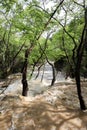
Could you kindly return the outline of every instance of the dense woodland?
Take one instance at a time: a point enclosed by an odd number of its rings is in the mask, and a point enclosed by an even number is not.
[[[85,103],[83,98],[81,94],[81,89],[80,78],[82,77],[87,78],[87,5],[86,0],[0,0],[0,79],[6,78],[9,74],[21,72],[22,74],[22,78],[23,90],[22,94],[23,96],[27,96],[27,89],[28,85],[27,80],[27,69],[31,69],[33,73],[36,66],[37,66],[39,71],[40,71],[41,66],[45,64],[47,62],[52,66],[53,72],[53,79],[51,85],[53,85],[55,81],[55,70],[58,71],[60,70],[65,72],[66,73],[66,77],[69,76],[72,78],[75,78],[77,87],[78,96],[80,103],[80,107],[82,110],[86,109]],[[29,76],[32,76],[31,72]]]

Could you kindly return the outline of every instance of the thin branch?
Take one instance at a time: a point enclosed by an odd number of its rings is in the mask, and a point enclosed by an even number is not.
[[[6,15],[6,13],[4,13],[4,12],[0,10],[0,11],[3,15],[9,24],[10,24],[10,23]]]
[[[12,69],[14,65],[15,60],[21,51],[25,44],[25,40],[24,42],[21,47],[20,47],[18,51],[13,58],[12,62],[11,62],[10,66],[7,71],[8,72],[10,72]]]
[[[44,63],[43,71],[41,79],[41,83],[42,82],[44,75],[45,64]]]
[[[43,56],[44,52],[46,48],[47,42],[50,35],[51,34],[48,35],[47,36],[46,40],[44,44],[44,48],[41,52],[40,58],[39,56],[37,60],[35,63],[34,63],[32,71],[30,75],[31,78],[35,69],[35,67]],[[41,51],[41,47],[40,46],[41,46],[39,42],[38,42],[40,49]]]
[[[35,78],[36,80],[38,78],[40,70],[43,65],[42,63],[38,68],[38,72]]]
[[[74,0],[73,2],[78,5],[84,8],[84,5],[82,5]]]
[[[65,54],[68,62],[71,67],[72,67],[71,63],[66,50],[65,47],[65,32],[63,28],[62,42]],[[67,11],[63,8],[66,13],[65,18],[64,29],[66,27],[66,23],[67,15]]]
[[[44,53],[47,63],[51,66],[53,71],[52,70],[53,74],[53,78],[51,84],[51,86],[53,86],[55,81],[55,72],[54,65],[49,61],[47,56],[44,50],[43,54]],[[43,52],[43,50],[41,46],[40,44],[40,48]]]
[[[52,19],[53,19],[63,28],[65,32],[72,40],[75,45],[75,49],[77,47],[76,42],[74,38],[64,27],[54,16],[54,15],[60,6],[60,4],[61,6],[64,1],[65,0],[63,0],[60,2],[60,3],[51,15],[45,10],[41,7],[37,5],[33,5],[31,6],[36,6],[40,8],[46,13],[47,13],[50,17],[48,21],[45,25],[43,30],[42,30],[40,34],[37,38],[38,41],[40,37],[41,36],[45,29],[48,25],[51,20]]]
[[[37,40],[38,40],[47,27],[53,17],[58,9],[62,4],[64,1],[65,0],[62,0],[59,4],[54,11],[50,16],[50,17],[44,26],[43,30],[41,32],[37,38]]]
[[[81,40],[79,46],[77,50],[77,57],[81,56],[82,56],[83,49],[84,45],[84,37],[86,25],[85,24],[82,32]],[[83,44],[83,45],[82,46],[82,44]],[[80,57],[80,58],[81,58],[82,57]]]
[[[10,37],[12,25],[12,24],[11,22],[9,32],[8,33],[7,44],[9,44]]]

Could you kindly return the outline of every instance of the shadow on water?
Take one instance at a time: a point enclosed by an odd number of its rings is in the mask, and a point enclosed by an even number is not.
[[[7,94],[7,93],[11,93],[11,94],[6,95],[2,95],[0,98],[1,99],[0,106],[0,130],[87,130],[87,111],[83,112],[81,112],[77,106],[75,108],[75,106],[71,108],[69,104],[68,105],[69,100],[71,104],[76,102],[77,105],[77,98],[76,93],[75,86],[73,83],[72,86],[74,88],[71,92],[71,86],[69,85],[66,89],[66,85],[69,83],[64,80],[65,83],[63,85],[63,79],[62,82],[58,78],[58,82],[56,85],[60,84],[60,88],[58,85],[58,91],[56,86],[55,88],[55,84],[50,90],[49,92],[48,88],[48,84],[49,84],[48,80],[44,78],[43,82],[40,82],[40,80],[39,76],[37,80],[32,79],[28,82],[29,88],[29,97],[24,97],[20,96],[21,94],[22,88],[21,79],[17,79],[11,84],[10,84],[8,88],[5,92]],[[38,96],[33,100],[30,98],[36,95],[40,94],[45,91],[46,89],[48,93],[44,93],[42,97],[41,94],[38,98]],[[52,102],[47,101],[46,98],[50,100],[56,97],[57,95],[57,99],[54,103]],[[48,72],[46,70],[46,77],[50,78],[47,76]],[[18,95],[12,94],[13,93],[18,93]]]
[[[71,109],[66,106],[67,105],[62,104],[62,102],[55,102],[57,103],[53,106],[50,104],[40,99],[37,100],[32,102],[23,102],[23,98],[21,102],[20,98],[17,102],[17,98],[18,97],[14,98],[13,103],[9,100],[11,99],[7,97],[8,98],[3,99],[4,105],[10,106],[8,107],[6,112],[0,115],[0,129],[5,130],[9,129],[10,130],[87,130],[87,112],[81,112],[80,110],[76,109]],[[7,99],[10,102],[6,102]]]

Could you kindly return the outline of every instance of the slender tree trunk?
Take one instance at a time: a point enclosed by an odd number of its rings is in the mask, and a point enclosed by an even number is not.
[[[52,74],[53,78],[51,82],[51,86],[53,86],[55,82],[56,78],[55,69],[54,65],[50,62],[49,62],[47,58],[47,61],[52,68]]]
[[[41,78],[41,83],[43,80],[44,76],[45,64],[44,64],[43,68],[43,72]]]
[[[28,58],[28,53],[29,55],[28,48],[25,52],[25,59],[22,71],[22,81],[23,87],[22,94],[23,96],[27,96],[28,87],[27,78],[27,68],[28,60],[27,62]]]
[[[86,109],[85,102],[84,101],[81,92],[82,94],[81,89],[80,75],[81,64],[84,51],[84,49],[87,43],[87,8],[85,8],[85,23],[82,34],[81,39],[81,41],[78,47],[77,52],[77,61],[76,59],[77,63],[76,61],[75,75],[76,83],[77,87],[77,91],[80,104],[80,106],[81,110],[85,110]]]
[[[86,108],[82,95],[81,89],[80,76],[80,66],[79,68],[80,63],[78,63],[78,65],[76,67],[75,76],[77,89],[77,92],[79,100],[81,110],[85,110]]]
[[[28,89],[27,76],[27,71],[28,61],[28,57],[31,51],[32,51],[33,45],[31,45],[31,47],[26,50],[25,53],[25,58],[22,70],[22,81],[23,87],[22,94],[23,96],[27,96]]]
[[[80,75],[81,65],[83,55],[84,49],[84,39],[85,25],[82,33],[81,42],[79,45],[78,49],[77,50],[77,54],[75,68],[75,76],[77,88],[78,98],[79,98],[80,106],[81,110],[85,110],[86,108],[85,103],[82,96],[81,87]]]
[[[52,66],[52,70],[53,78],[51,84],[51,86],[53,86],[55,82],[56,78],[55,70],[54,65],[50,65]]]
[[[77,50],[77,60],[75,72],[76,83],[77,87],[78,96],[80,104],[80,106],[81,110],[85,110],[86,108],[85,103],[81,94],[81,88],[80,75],[81,64],[84,50],[84,48],[87,43],[87,8],[85,8],[85,23],[84,28],[82,34],[81,41]]]

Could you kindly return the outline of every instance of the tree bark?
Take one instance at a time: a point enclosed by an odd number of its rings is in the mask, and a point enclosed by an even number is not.
[[[27,73],[27,65],[28,61],[27,61],[29,53],[29,49],[27,49],[25,53],[25,60],[22,71],[22,79],[23,89],[22,94],[23,96],[27,96],[28,87],[27,78],[26,80],[27,75],[26,77]],[[47,27],[54,15],[58,9],[62,4],[64,1],[65,0],[62,0],[59,4],[51,15],[44,27],[44,28],[39,35],[36,40],[39,40],[40,37],[44,31]]]
[[[51,82],[51,86],[53,86],[55,82],[56,78],[55,69],[54,65],[50,62],[49,61],[46,55],[45,54],[46,58],[46,59],[48,63],[52,68],[52,72],[53,78]]]
[[[80,106],[81,110],[85,110],[86,108],[85,103],[82,96],[81,88],[80,75],[81,64],[84,50],[84,45],[85,45],[84,41],[85,29],[85,25],[82,33],[81,41],[77,49],[77,54],[75,68],[75,76],[77,88],[78,98],[79,98]]]
[[[77,88],[77,92],[79,100],[81,110],[85,110],[86,108],[82,95],[81,89],[80,76],[80,62],[78,62],[76,67],[75,76],[76,84]]]
[[[22,96],[27,96],[28,87],[27,78],[26,80],[27,76],[27,68],[28,60],[27,62],[28,56],[28,48],[25,52],[25,59],[22,71],[22,83],[23,85]]]
[[[28,89],[27,76],[27,71],[28,61],[28,57],[31,51],[33,46],[32,46],[26,50],[25,53],[25,58],[22,70],[22,83],[23,85],[22,96],[27,96]]]
[[[51,86],[53,86],[55,82],[56,78],[55,70],[54,65],[51,64],[52,68],[53,78],[51,84]]]

